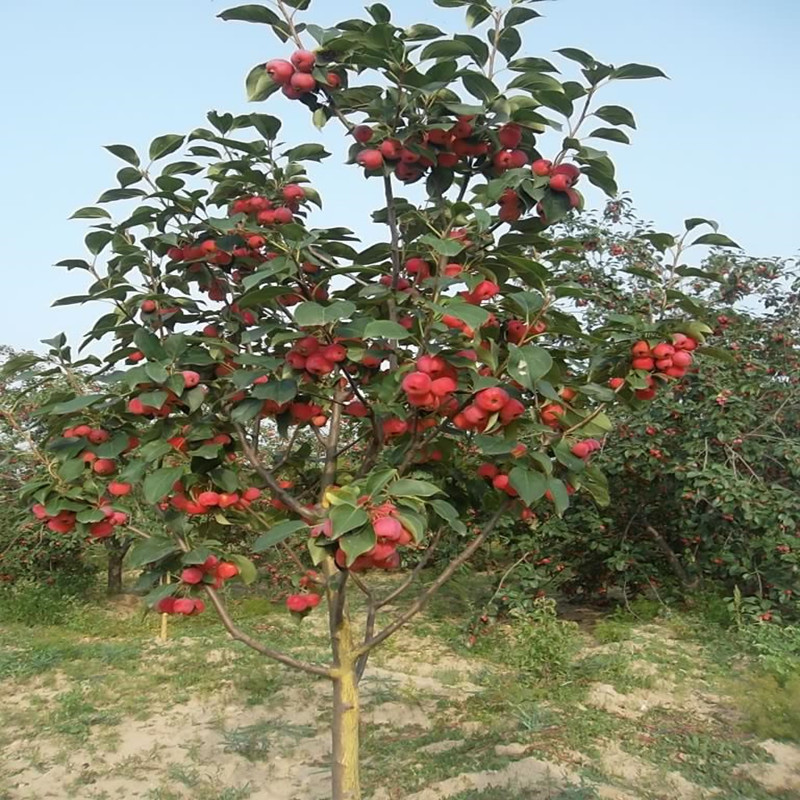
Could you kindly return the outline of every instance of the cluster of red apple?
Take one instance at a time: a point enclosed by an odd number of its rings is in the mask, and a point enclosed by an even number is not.
[[[314,92],[320,87],[317,81],[311,74],[316,62],[316,56],[311,52],[304,50],[297,50],[290,57],[289,61],[282,59],[273,59],[266,63],[266,70],[271,79],[277,84],[281,86],[283,94],[290,99],[298,99],[309,93]],[[341,77],[334,72],[328,72],[326,76],[326,87],[334,89],[341,87]]]
[[[286,356],[286,361],[294,370],[304,370],[313,378],[327,377],[336,369],[336,365],[347,359],[347,348],[339,342],[326,345],[313,336],[307,336],[295,342]]]
[[[105,519],[91,523],[88,527],[89,533],[93,538],[100,539],[111,537],[116,526],[127,524],[128,517],[126,513],[116,510],[106,501],[100,501],[99,510],[103,512]],[[65,510],[50,516],[42,504],[35,504],[32,508],[32,512],[37,519],[47,523],[47,528],[56,533],[68,534],[74,531],[77,526],[77,512]]]
[[[477,471],[478,476],[490,481],[495,489],[505,492],[510,497],[518,497],[518,492],[510,485],[510,478],[508,474],[504,473],[494,464],[488,462],[481,465]]]
[[[286,597],[286,606],[289,611],[296,615],[303,617],[307,615],[311,610],[319,605],[321,598],[319,594],[313,593],[306,593],[302,594],[291,594]]]
[[[281,189],[280,199],[276,198],[271,199],[263,195],[248,196],[240,197],[232,203],[231,210],[233,214],[243,213],[253,217],[261,226],[269,226],[277,224],[290,224],[294,219],[294,215],[306,197],[306,192],[300,184],[288,184]],[[266,244],[265,240],[260,235],[252,235],[246,240],[247,246],[251,251],[260,251]],[[245,255],[242,253],[238,254],[234,251],[234,255]]]
[[[513,344],[520,345],[532,338],[546,332],[547,328],[547,323],[542,319],[530,324],[518,319],[512,319],[507,323],[506,330],[506,339]]]
[[[697,348],[697,341],[683,334],[673,334],[672,343],[663,342],[651,347],[647,341],[642,340],[634,344],[631,350],[633,356],[631,365],[634,369],[648,371],[657,371],[670,377],[679,378],[684,376],[688,368],[693,362],[693,357],[691,352]]]
[[[407,402],[412,406],[427,410],[436,410],[443,406],[447,409],[458,409],[458,404],[453,395],[458,387],[457,379],[458,375],[456,369],[439,356],[422,355],[416,362],[416,370],[407,374],[403,379],[401,386],[406,395]]]
[[[210,585],[215,589],[219,589],[225,581],[235,577],[239,574],[238,566],[230,562],[220,562],[217,556],[211,555],[201,564],[185,568],[181,573],[181,582],[188,585],[193,586],[203,583]]]
[[[524,167],[528,162],[528,156],[524,151],[517,149],[522,140],[523,129],[514,123],[505,124],[498,131],[499,151],[489,138],[482,139],[477,133],[473,124],[475,117],[470,115],[460,115],[452,127],[431,129],[404,141],[391,137],[365,148],[358,153],[355,161],[369,172],[381,171],[387,163],[392,165],[396,177],[403,182],[413,182],[421,178],[427,169],[436,167],[453,168],[461,162],[472,158],[485,157],[494,152],[491,163],[496,173],[501,174],[509,169]],[[357,142],[363,145],[372,143],[376,133],[369,125],[358,125],[353,128],[352,133]],[[424,149],[429,151],[433,157],[417,151]]]
[[[598,440],[594,438],[588,438],[574,444],[571,448],[571,454],[585,461],[595,452],[602,448],[602,443]]]
[[[397,569],[400,565],[400,556],[396,548],[410,545],[414,541],[414,537],[403,525],[400,519],[396,516],[397,508],[390,500],[374,506],[368,506],[369,497],[364,497],[361,504],[366,506],[376,538],[376,544],[368,551],[357,557],[348,569],[357,572],[373,568],[388,570]],[[317,538],[321,536],[330,537],[334,534],[331,520],[327,519],[311,529],[311,536]],[[335,555],[335,562],[341,568],[345,568],[347,563],[347,555],[343,549],[337,548]]]
[[[170,614],[178,614],[187,616],[202,613],[206,607],[204,601],[200,598],[168,596],[159,600],[156,605],[156,609],[159,613]]]
[[[261,496],[261,490],[255,487],[250,487],[241,492],[217,492],[213,490],[200,490],[194,489],[187,494],[182,482],[178,481],[173,487],[174,494],[168,500],[164,500],[159,504],[163,508],[170,506],[191,516],[214,513],[217,509],[222,510],[229,508],[238,511],[244,511]]]
[[[471,431],[484,431],[493,417],[502,425],[508,425],[524,413],[525,407],[519,400],[512,398],[506,390],[500,387],[491,387],[480,391],[475,396],[471,404],[458,413],[453,418],[453,425],[460,430]]]

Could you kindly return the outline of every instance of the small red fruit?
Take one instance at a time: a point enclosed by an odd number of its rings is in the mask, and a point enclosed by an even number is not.
[[[357,157],[357,161],[361,166],[370,171],[375,171],[381,169],[384,162],[384,158],[380,150],[368,149],[359,153]]]
[[[195,585],[202,582],[204,575],[203,571],[197,567],[190,567],[183,570],[181,574],[181,581],[191,585]]]
[[[110,459],[96,459],[91,467],[96,474],[103,476],[112,474],[116,471],[116,466],[114,461]]]
[[[186,370],[181,373],[185,383],[185,387],[189,389],[196,387],[200,383],[201,377],[196,371]]]
[[[288,84],[292,76],[295,72],[295,68],[290,62],[283,59],[275,59],[270,61],[266,65],[266,71],[275,83],[282,85]]]
[[[310,73],[314,66],[316,59],[314,53],[304,50],[296,50],[290,58],[292,65],[299,71],[303,73]]]
[[[374,132],[372,128],[366,125],[358,125],[353,130],[353,137],[360,143],[365,144],[373,138]]]
[[[545,159],[537,159],[532,164],[532,170],[535,175],[542,177],[550,175],[552,170],[552,162]]]

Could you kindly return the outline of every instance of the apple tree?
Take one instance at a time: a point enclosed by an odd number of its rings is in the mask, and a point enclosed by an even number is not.
[[[219,16],[260,25],[278,37],[274,57],[259,63],[245,79],[251,101],[269,101],[274,113],[208,114],[209,127],[155,137],[145,155],[122,143],[106,148],[123,162],[117,185],[74,216],[92,221],[86,256],[59,264],[88,274],[88,292],[61,302],[104,301],[106,309],[85,340],[106,342],[108,351],[91,393],[60,400],[42,412],[50,430],[47,447],[61,465],[47,485],[33,483],[27,495],[42,523],[100,539],[124,528],[141,537],[129,563],[143,567],[149,604],[163,613],[198,614],[211,605],[232,638],[287,666],[332,682],[332,796],[337,800],[360,798],[358,685],[371,652],[411,620],[434,594],[492,535],[501,521],[547,507],[562,516],[577,492],[608,503],[606,478],[592,462],[619,404],[645,404],[683,376],[702,351],[703,332],[689,320],[632,315],[611,330],[593,330],[574,305],[582,287],[547,267],[542,257],[559,245],[551,226],[583,209],[582,186],[616,193],[614,163],[598,143],[628,143],[632,112],[597,100],[619,81],[662,76],[660,70],[639,64],[609,65],[576,48],[556,51],[575,77],[568,79],[546,58],[521,55],[520,26],[540,16],[531,0],[496,9],[486,0],[433,0],[437,6],[465,9],[470,31],[449,36],[428,22],[398,28],[387,5],[372,3],[365,19],[349,19],[325,30],[304,19],[312,0],[280,0],[228,9]],[[331,631],[331,663],[303,661],[240,629],[225,606],[224,583],[256,577],[248,552],[287,546],[305,539],[307,558],[295,555],[304,590],[287,598],[288,610],[302,617],[325,603]],[[342,147],[335,169],[342,180],[375,182],[384,198],[371,215],[386,235],[364,247],[350,229],[320,226],[322,201],[305,168],[330,156],[320,144],[283,145],[279,114],[305,112],[314,126],[339,125]],[[403,569],[403,561],[467,531],[471,533],[448,563],[393,616],[378,612],[414,586],[420,569],[410,570],[385,597],[369,585],[371,572]],[[472,507],[446,492],[458,463],[463,479],[479,476],[483,492]],[[160,527],[131,530],[131,496],[158,510]],[[225,548],[225,530],[234,525],[252,534],[247,548]],[[353,590],[366,597],[365,619],[353,616],[348,597]]]

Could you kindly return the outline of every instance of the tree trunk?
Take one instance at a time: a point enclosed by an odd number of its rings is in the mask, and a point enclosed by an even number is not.
[[[122,593],[123,587],[123,565],[124,559],[131,545],[131,542],[114,542],[111,540],[106,540],[107,554],[107,593],[110,595],[117,595]]]
[[[337,663],[333,680],[332,765],[332,800],[361,800],[359,749],[360,708],[352,632],[349,615],[345,606],[335,621],[334,642]]]

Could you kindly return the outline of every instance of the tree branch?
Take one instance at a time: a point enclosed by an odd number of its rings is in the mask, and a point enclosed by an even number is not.
[[[320,481],[320,502],[324,497],[326,490],[335,482],[338,460],[339,441],[342,419],[342,406],[345,395],[344,391],[338,385],[334,392],[333,403],[330,421],[330,427],[325,446],[325,463]]]
[[[299,660],[262,644],[238,628],[234,623],[216,591],[206,584],[205,590],[223,625],[233,639],[239,641],[263,655],[287,666],[312,674],[323,677],[332,678],[332,672],[329,668],[319,665]]]
[[[410,607],[379,633],[366,642],[356,652],[357,657],[368,653],[402,627],[422,610],[428,601],[483,544],[492,532],[503,515],[514,501],[510,499],[503,503],[486,524],[481,532],[445,569],[434,582],[421,593],[417,599]]]
[[[248,442],[245,432],[238,424],[234,426],[242,446],[243,451],[248,460],[258,473],[265,481],[273,494],[291,510],[299,516],[306,520],[316,522],[317,514],[304,506],[292,495],[280,486],[273,473],[264,466],[253,449]]]
[[[647,525],[646,530],[652,537],[667,559],[674,573],[686,590],[690,591],[698,587],[698,580],[690,580],[683,566],[675,553],[661,533],[651,525]]]

